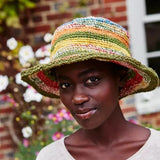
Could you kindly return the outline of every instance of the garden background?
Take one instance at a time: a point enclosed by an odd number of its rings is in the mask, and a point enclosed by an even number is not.
[[[21,71],[38,63],[47,63],[49,59],[50,42],[55,28],[64,23],[77,17],[90,16],[98,16],[105,17],[118,23],[127,29],[128,29],[126,0],[45,0],[1,0],[0,3],[0,160],[34,160],[40,149],[49,143],[71,133],[79,127],[70,114],[64,107],[59,99],[50,99],[41,95],[35,91],[32,87],[21,81],[20,73]],[[134,100],[134,95],[120,101],[123,112],[127,120],[137,123],[159,128],[160,124],[160,113],[156,113],[140,115],[137,113]]]

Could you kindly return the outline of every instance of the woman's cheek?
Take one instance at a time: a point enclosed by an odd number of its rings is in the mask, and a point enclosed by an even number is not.
[[[71,106],[72,101],[69,95],[65,94],[65,95],[60,93],[60,98],[65,107],[69,109],[69,106]]]

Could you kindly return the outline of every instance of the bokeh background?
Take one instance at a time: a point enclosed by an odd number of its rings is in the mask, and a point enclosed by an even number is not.
[[[131,50],[133,56],[147,65],[155,69],[160,76],[160,1],[142,0],[55,0],[0,0],[0,160],[34,160],[42,147],[66,135],[70,134],[80,127],[74,120],[69,112],[65,108],[59,99],[51,99],[43,96],[38,93],[30,86],[25,83],[21,80],[20,72],[25,69],[39,63],[48,63],[49,59],[50,43],[54,30],[60,25],[75,18],[87,16],[98,16],[107,18],[118,23],[129,30],[131,41]],[[159,86],[155,91],[131,96],[120,101],[121,107],[126,119],[134,123],[157,129],[160,129],[160,101],[159,97],[160,93]]]

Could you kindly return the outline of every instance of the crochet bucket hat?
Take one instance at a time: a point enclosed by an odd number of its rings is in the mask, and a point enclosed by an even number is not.
[[[154,70],[142,64],[138,61],[132,58],[130,53],[129,46],[129,39],[127,31],[121,26],[107,19],[99,17],[86,17],[84,18],[77,18],[70,22],[64,24],[57,28],[53,36],[53,39],[51,43],[50,62],[47,64],[40,64],[26,70],[22,72],[22,79],[35,88],[39,92],[43,95],[50,97],[59,97],[59,90],[58,85],[55,79],[54,75],[51,75],[51,69],[53,70],[57,67],[62,65],[74,63],[91,59],[102,61],[111,62],[129,68],[128,73],[128,79],[125,84],[120,91],[120,98],[124,97],[131,94],[153,90],[159,84],[159,80],[157,75]]]

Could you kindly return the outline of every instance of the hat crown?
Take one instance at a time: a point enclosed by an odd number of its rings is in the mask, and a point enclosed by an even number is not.
[[[77,18],[70,22],[64,24],[57,28],[54,34],[52,42],[51,55],[51,60],[56,59],[63,56],[68,56],[76,54],[83,53],[87,54],[92,52],[93,54],[96,53],[116,54],[130,57],[129,44],[129,40],[128,33],[125,28],[107,19],[106,19],[99,17],[86,17],[84,18]]]
[[[30,84],[42,94],[51,97],[59,97],[59,90],[54,71],[56,67],[87,60],[92,59],[108,62],[114,63],[128,68],[128,73],[127,77],[126,82],[119,92],[119,98],[121,98],[131,94],[140,92],[153,90],[157,86],[159,85],[159,79],[156,73],[152,69],[145,66],[135,59],[131,57],[129,49],[129,39],[127,31],[119,25],[107,19],[99,17],[87,17],[83,18],[77,18],[70,22],[64,24],[57,28],[54,34],[52,43],[51,44],[51,61],[47,64],[40,64],[31,68],[27,70],[22,73],[22,79]]]

